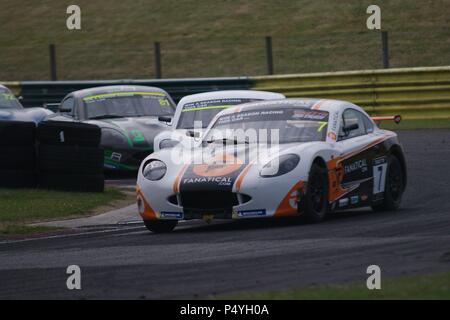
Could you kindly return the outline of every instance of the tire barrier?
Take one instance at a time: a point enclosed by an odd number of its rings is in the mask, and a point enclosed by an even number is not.
[[[101,130],[98,126],[82,123],[59,121],[47,121],[40,124],[37,129],[37,139],[41,144],[50,145],[76,146],[89,147],[98,147],[101,140]]]
[[[36,151],[35,147],[36,125],[32,122],[4,121],[0,121],[0,188],[30,188],[36,186]]]
[[[47,189],[70,191],[97,192],[104,192],[103,161],[104,160],[103,149],[99,148],[101,137],[101,129],[97,126],[93,125],[69,122],[47,121],[39,124],[37,128],[38,152],[39,187]]]

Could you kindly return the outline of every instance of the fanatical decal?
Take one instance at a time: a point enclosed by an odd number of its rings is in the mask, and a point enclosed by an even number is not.
[[[344,166],[345,170],[345,174],[348,174],[353,172],[359,170],[363,173],[367,171],[367,160],[365,159],[360,159],[362,160],[358,160],[350,164]]]
[[[196,190],[214,190],[231,191],[233,186],[240,174],[244,169],[246,167],[243,161],[233,155],[225,153],[225,154],[214,155],[209,163],[188,165],[180,181],[180,192]]]

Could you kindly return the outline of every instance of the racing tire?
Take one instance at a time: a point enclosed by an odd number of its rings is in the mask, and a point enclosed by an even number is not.
[[[34,122],[8,121],[0,121],[0,146],[32,146],[35,144],[36,134],[36,126]]]
[[[30,145],[31,146],[0,146],[0,170],[15,170],[34,171],[36,164],[36,154],[34,146]]]
[[[173,231],[176,226],[177,226],[178,222],[177,220],[144,220],[144,224],[146,228],[150,231],[154,233],[168,233]]]
[[[32,188],[36,187],[36,176],[33,171],[23,170],[0,170],[0,188]]]
[[[66,191],[85,192],[103,192],[105,183],[103,174],[73,174],[51,173],[42,173],[39,177],[39,187],[45,189]]]
[[[302,217],[306,222],[311,223],[317,223],[322,221],[325,217],[328,211],[328,185],[326,173],[326,169],[325,169],[314,163],[311,168],[309,175],[306,192],[303,203],[303,207],[304,211]]]
[[[388,162],[388,166],[386,174],[386,182],[383,200],[378,203],[372,205],[372,210],[376,212],[385,211],[393,211],[397,210],[400,206],[405,185],[404,184],[404,180],[403,171],[400,162],[396,156],[390,155]]]
[[[65,146],[45,145],[39,145],[39,154],[38,158],[39,172],[48,173],[71,173],[94,174],[101,174],[103,170],[104,154],[103,149],[95,147]]]
[[[37,138],[40,143],[51,145],[73,145],[89,147],[97,147],[100,145],[101,137],[101,130],[98,126],[94,125],[76,122],[54,121],[44,121],[39,124],[37,128]]]

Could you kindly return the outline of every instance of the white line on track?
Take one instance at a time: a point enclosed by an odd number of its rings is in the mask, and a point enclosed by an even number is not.
[[[121,232],[131,230],[143,229],[143,226],[138,226],[140,227],[135,227],[119,228],[111,230],[88,231],[84,232],[76,233],[69,234],[57,235],[42,237],[29,238],[25,239],[15,240],[8,240],[0,241],[0,245],[18,243],[25,242],[42,240],[57,239],[74,237],[88,235],[105,234],[110,233]]]

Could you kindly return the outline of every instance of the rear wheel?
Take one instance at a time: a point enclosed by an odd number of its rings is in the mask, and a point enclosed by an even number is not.
[[[307,187],[307,190],[304,201],[304,217],[307,222],[316,223],[322,221],[325,217],[327,213],[328,209],[328,185],[327,181],[326,170],[316,164],[313,164],[310,171],[309,176]]]
[[[177,226],[178,222],[177,220],[144,220],[145,225],[148,230],[154,233],[168,233],[174,230],[175,227]]]
[[[397,210],[400,206],[401,201],[404,189],[404,180],[403,171],[400,163],[396,156],[390,156],[389,163],[386,175],[386,184],[385,188],[384,197],[382,201],[371,206],[374,211],[390,211]]]

